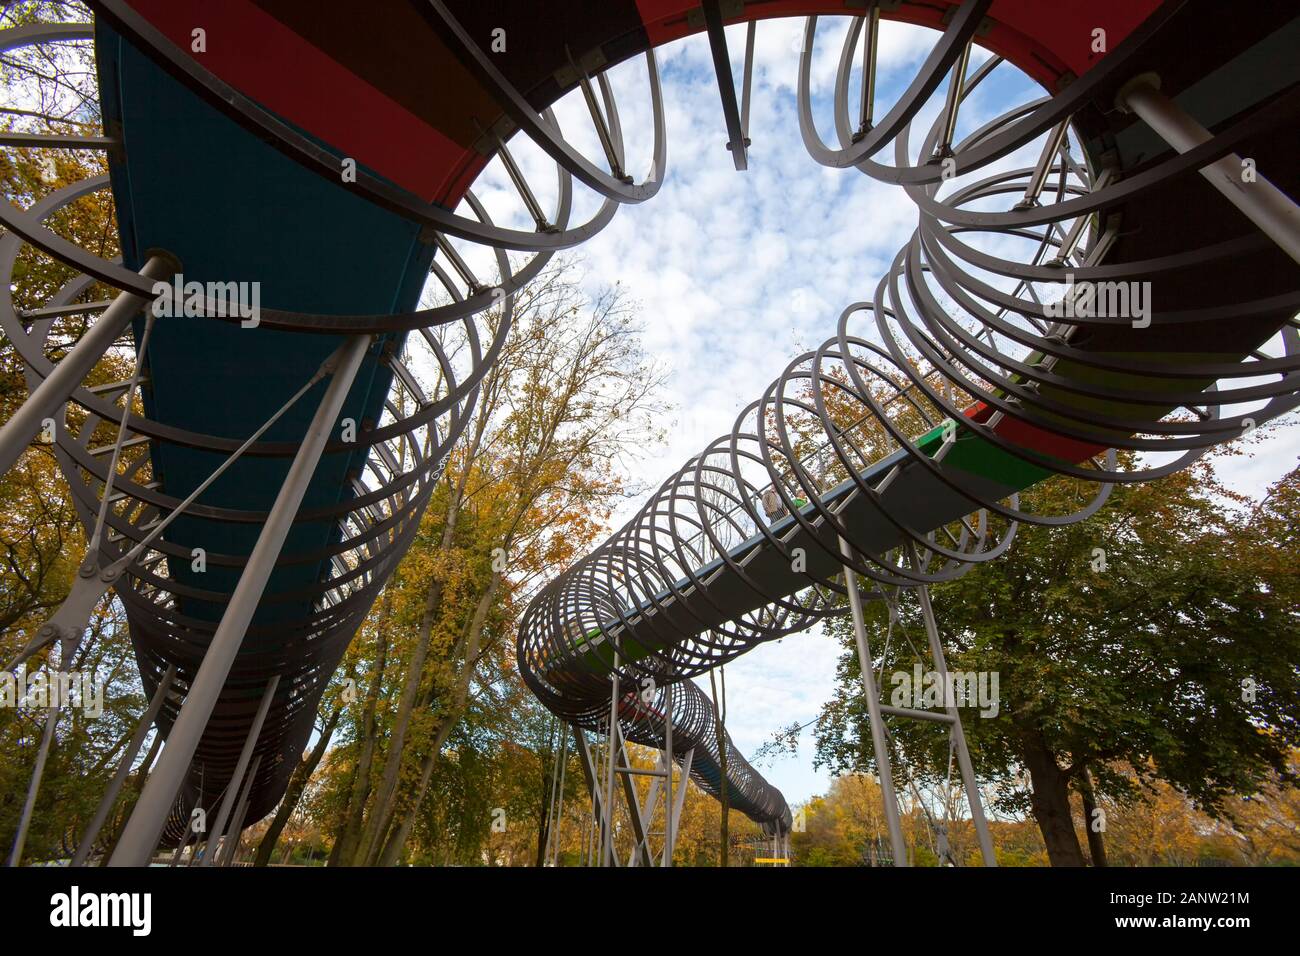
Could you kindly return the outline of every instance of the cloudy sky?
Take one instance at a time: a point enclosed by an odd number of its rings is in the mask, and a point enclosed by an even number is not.
[[[771,21],[758,24],[748,171],[737,172],[725,147],[726,131],[707,41],[700,35],[659,50],[668,133],[667,177],[659,195],[639,206],[623,207],[609,228],[580,247],[591,289],[619,281],[640,312],[646,350],[661,360],[669,374],[665,399],[677,407],[666,446],[628,465],[631,475],[649,488],[731,427],[740,408],[757,397],[795,354],[831,336],[840,311],[851,302],[871,297],[883,272],[916,225],[916,212],[901,189],[852,171],[826,169],[811,160],[800,139],[794,94],[803,21]],[[729,729],[741,750],[750,755],[778,728],[814,719],[833,689],[837,647],[817,630],[765,646],[727,666]],[[629,171],[640,180],[652,151],[649,97],[644,60],[636,59],[611,70],[626,139]],[[911,79],[937,34],[886,22],[882,30],[877,102],[887,108]],[[1257,493],[1292,466],[1300,449],[1300,429],[1291,426],[1262,441],[1254,458],[1230,464],[1224,475],[1237,489]],[[1010,107],[1041,94],[1005,65],[963,105],[959,136]],[[847,21],[822,20],[811,69],[822,140],[833,142],[828,95]],[[799,753],[762,769],[793,804],[825,790],[829,777],[813,768],[811,739],[806,733]],[[580,97],[570,96],[555,110],[567,137],[589,157],[602,156]],[[489,172],[475,187],[501,221],[527,228],[503,176]],[[517,158],[532,183],[552,183],[554,170],[536,150],[512,142]],[[727,30],[738,78],[744,48],[744,27]],[[574,221],[593,210],[596,201],[578,187]],[[1033,143],[1006,163],[1032,165],[1040,147]],[[916,126],[927,129],[940,104],[943,87]],[[640,503],[632,502],[616,518],[621,524]]]

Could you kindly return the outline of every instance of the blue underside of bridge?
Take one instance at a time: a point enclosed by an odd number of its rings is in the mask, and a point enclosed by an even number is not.
[[[123,148],[114,152],[109,167],[125,264],[140,269],[147,249],[162,248],[180,258],[186,282],[260,282],[261,308],[340,314],[409,312],[415,309],[433,257],[433,246],[418,241],[419,227],[363,200],[284,157],[198,98],[100,20],[96,40],[105,125],[122,136]],[[340,336],[282,332],[205,318],[168,317],[156,320],[146,357],[149,384],[143,395],[147,416],[168,425],[237,440],[246,439],[306,382],[343,340]],[[181,517],[165,532],[168,542],[205,550],[209,561],[204,574],[176,559],[168,563],[177,583],[228,595],[238,579],[239,568],[216,565],[213,555],[248,556],[262,526]],[[261,512],[270,509],[290,464],[288,458],[242,457],[202,496],[200,504]],[[310,612],[310,600],[298,596],[329,573],[326,559],[275,568],[253,627],[300,619]],[[226,456],[156,441],[151,445],[154,476],[166,494],[182,499],[207,478]],[[306,492],[303,509],[333,506],[353,495],[347,476],[363,469],[365,452],[324,455]],[[376,359],[378,342],[365,360],[340,417],[378,422],[392,373]],[[300,442],[324,391],[322,381],[262,437],[266,441]],[[340,538],[334,521],[296,524],[285,543],[284,556],[326,549]],[[180,613],[206,622],[220,618],[225,601],[183,599]],[[136,321],[137,346],[144,320]]]

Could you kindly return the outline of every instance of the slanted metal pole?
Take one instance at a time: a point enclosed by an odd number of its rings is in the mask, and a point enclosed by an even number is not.
[[[633,831],[634,844],[628,866],[635,866],[639,855],[642,864],[648,867],[653,866],[653,860],[649,848],[649,822],[643,817],[631,771],[632,765],[620,729],[616,753],[622,765],[621,780]]]
[[[942,140],[937,147],[931,162],[953,156],[952,146],[956,131],[959,110],[963,95],[963,91],[971,50],[971,42],[967,41],[961,54],[954,63],[945,105],[945,117]]]
[[[300,505],[371,339],[367,334],[350,338],[331,359],[335,367],[325,393],[291,466],[193,682],[156,767],[146,785],[110,861],[109,866],[145,866],[156,845],[195,752]]]
[[[143,743],[154,723],[174,680],[176,668],[174,664],[168,667],[136,729],[120,761],[114,777],[107,788],[93,817],[84,834],[80,844],[72,858],[70,865],[76,867],[85,865],[94,843],[115,803],[128,776],[132,765]]]
[[[53,705],[48,710],[35,765],[29,782],[29,786],[20,817],[17,831],[7,863],[9,867],[17,867],[20,863],[34,808],[61,708]]]
[[[20,816],[17,830],[7,865],[16,868],[20,863],[44,772],[63,702],[62,695],[68,683],[60,678],[56,678],[55,686],[50,688],[50,693],[59,695],[59,699],[47,709],[46,721],[24,804]],[[68,672],[72,659],[81,643],[81,635],[77,634],[74,638],[65,638],[61,643],[58,676]]]
[[[618,709],[620,685],[619,667],[619,656],[616,648],[613,653],[613,669],[610,676],[611,688],[611,696],[609,740],[609,760],[607,768],[603,806],[602,831],[601,866],[613,865],[616,858],[613,846],[613,820],[614,812],[613,795],[616,743],[618,731]]]
[[[595,771],[589,749],[586,743],[584,731],[576,725],[569,725],[576,745],[575,749],[591,801],[591,826],[584,820],[582,854],[584,865],[590,866],[592,861],[591,844],[594,820],[598,813],[599,801],[597,791]]]
[[[756,37],[756,20],[750,20],[747,27],[745,56],[743,70],[741,102],[741,128],[747,146],[750,142],[749,132],[750,110],[752,95],[752,83],[754,56]]]
[[[119,295],[32,393],[0,430],[0,474],[6,473],[41,430],[44,419],[54,418],[75,390],[139,312],[147,300],[132,293],[123,292]],[[149,258],[140,274],[146,278],[157,280],[169,277],[180,269],[177,261],[167,253],[156,253]]]
[[[223,845],[220,866],[229,867],[237,853],[245,818],[250,800],[251,787],[259,767],[262,755],[258,754],[254,758],[250,767],[243,780],[238,803]]]
[[[974,828],[976,832],[985,866],[992,867],[997,865],[996,858],[978,787],[958,710],[954,701],[946,701],[946,709],[951,719],[950,732],[953,736],[961,775]],[[939,637],[936,621],[930,599],[928,586],[922,585],[917,589],[934,665],[946,698],[950,685],[944,652]],[[915,549],[911,549],[914,566],[916,561]]]
[[[1032,208],[1039,204],[1039,198],[1049,176],[1067,133],[1070,120],[1068,117],[1055,126],[1046,139],[1042,152],[1028,183],[1022,199],[1013,207],[1016,211]]]
[[[1256,174],[1252,182],[1243,179],[1243,160],[1234,152],[1198,170],[1202,176],[1294,260],[1300,263],[1300,210],[1294,201],[1261,175]],[[1155,74],[1148,73],[1137,77],[1121,88],[1116,97],[1116,104],[1120,109],[1133,112],[1181,155],[1213,138],[1212,134],[1159,90],[1160,80]]]
[[[134,780],[130,785],[138,794],[148,776],[151,771],[162,744],[162,733],[156,733],[144,757],[134,775]],[[102,867],[106,866],[120,836],[120,826],[115,828],[98,866]]]
[[[562,751],[562,764],[560,769],[559,788],[559,801],[556,810],[556,815],[553,846],[551,852],[552,864],[558,866],[558,858],[562,848],[561,841],[562,835],[565,791],[567,772],[568,750],[568,738],[566,734]]]
[[[703,0],[702,7],[728,135],[727,149],[732,153],[735,170],[747,170],[747,149],[749,142],[737,102],[733,74],[724,29],[720,0]]]
[[[672,867],[675,844],[675,822],[670,811],[673,805],[674,795],[673,768],[673,688],[671,684],[665,686],[665,739],[664,762],[666,774],[665,821],[665,839],[662,866]],[[653,818],[653,807],[651,807],[651,818]]]
[[[629,857],[628,866],[635,866],[637,859],[643,848],[649,846],[649,827],[653,822],[654,815],[657,809],[663,788],[664,782],[670,775],[670,771],[665,762],[664,753],[660,752],[656,761],[655,770],[658,775],[653,777],[649,788],[644,806],[639,806],[638,810],[641,819],[645,821],[646,827],[644,831],[645,839],[641,840],[633,847]],[[645,862],[647,866],[655,866],[653,857]]]
[[[874,753],[882,792],[882,799],[895,867],[908,866],[906,847],[903,835],[879,699],[865,626],[865,619],[860,595],[857,588],[855,573],[846,563],[844,570],[852,617],[862,680],[867,706]],[[852,555],[847,541],[840,537],[841,552],[847,558]]]
[[[592,811],[593,821],[588,833],[588,842],[587,855],[588,865],[595,865],[595,854],[598,849],[595,845],[600,829],[596,824],[596,819],[604,819],[603,797],[597,773],[597,767],[586,740],[584,732],[574,724],[572,728],[580,763],[592,800]]]
[[[569,738],[567,734],[562,734],[561,762],[559,778],[558,801],[556,808],[552,848],[550,853],[553,865],[558,865],[558,857],[561,850],[561,842],[563,823],[563,818],[568,756]]]
[[[263,725],[278,685],[280,675],[276,674],[267,683],[256,713],[247,735],[237,763],[219,810],[217,819],[211,829],[212,836],[210,840],[214,852],[206,853],[200,866],[210,866],[214,863],[219,841],[223,835],[225,826],[234,807],[237,802]]]
[[[179,863],[185,848],[188,845],[190,837],[194,833],[193,828],[193,822],[192,817],[188,822],[181,841],[179,842],[169,865],[171,867],[176,867]]]
[[[588,867],[592,866],[593,860],[592,842],[598,802],[592,785],[593,779],[589,773],[585,758],[580,755],[580,764],[587,782],[590,801],[591,811],[583,820],[582,829],[581,865]],[[575,733],[579,732],[575,728]]]
[[[870,8],[864,18],[865,34],[864,39],[860,112],[860,120],[857,135],[858,140],[864,137],[873,128],[876,81],[877,51],[880,15],[879,4],[873,1]]]
[[[553,831],[552,820],[554,815],[560,764],[561,759],[558,753],[552,751],[553,764],[551,769],[550,794],[544,826],[547,837],[542,856],[543,865],[549,853]],[[559,736],[559,742],[561,746],[567,742],[567,734],[561,729]],[[550,727],[554,728],[557,719],[553,714],[550,721]]]

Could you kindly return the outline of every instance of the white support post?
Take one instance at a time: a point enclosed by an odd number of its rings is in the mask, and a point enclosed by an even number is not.
[[[280,675],[275,674],[268,682],[261,698],[258,709],[248,732],[236,766],[219,809],[217,818],[211,829],[212,837],[210,841],[215,850],[240,794],[248,768],[253,757],[253,752],[278,685]],[[201,866],[211,866],[215,860],[216,852],[205,853]]]
[[[150,777],[108,865],[113,866],[142,866],[148,862],[197,748],[309,484],[370,342],[369,335],[354,335],[334,354],[332,375],[321,402],[284,481],[200,667],[154,771]]]
[[[136,729],[120,761],[114,777],[106,790],[94,815],[83,836],[82,840],[69,865],[76,867],[85,865],[94,843],[115,803],[128,776],[133,762],[154,723],[174,680],[176,669],[174,664],[168,667]]]
[[[243,781],[238,803],[222,848],[221,867],[229,867],[237,854],[241,835],[249,803],[252,784],[260,765],[262,754],[257,754],[254,759]]]
[[[1203,177],[1295,261],[1300,263],[1300,209],[1293,200],[1258,173],[1249,182],[1243,175],[1243,160],[1234,152],[1198,170]],[[1116,97],[1116,105],[1121,109],[1135,114],[1181,155],[1212,139],[1212,134],[1159,90],[1160,80],[1155,74],[1147,73],[1137,77],[1121,88]]]
[[[0,475],[7,472],[42,429],[42,423],[48,418],[54,418],[72,394],[139,312],[147,300],[132,293],[123,292],[119,295],[32,393],[0,430]],[[157,280],[167,278],[179,270],[179,264],[169,254],[157,253],[149,258],[141,272],[142,277]]]
[[[974,828],[976,832],[984,865],[988,867],[998,866],[986,817],[983,811],[981,797],[963,730],[959,713],[954,701],[947,701],[946,711],[951,719],[950,730],[955,747],[960,771]],[[937,626],[927,586],[923,585],[917,589],[925,624],[928,641],[936,672],[946,696],[950,685],[944,652],[939,638]]]
[[[844,569],[865,698],[888,832],[890,837],[892,858],[896,867],[908,866],[908,860],[894,785],[880,702],[866,630],[862,601],[857,587],[855,572],[846,564]],[[840,543],[841,552],[847,558],[851,557],[851,548],[842,537]]]
[[[666,811],[670,809],[670,825],[674,833],[677,832],[688,788],[687,785],[693,760],[694,748],[686,752],[683,757],[678,786],[677,785],[675,800],[670,806],[666,806]],[[671,858],[666,858],[663,865],[672,866]],[[668,771],[671,775],[671,764]]]
[[[611,686],[611,701],[609,723],[609,741],[603,807],[601,834],[601,867],[617,865],[617,857],[613,844],[614,806],[613,795],[615,762],[618,734],[618,708],[620,688],[619,661],[617,649],[613,656],[613,669],[610,676]]]
[[[665,868],[673,866],[676,832],[675,821],[671,812],[674,801],[674,788],[673,775],[674,761],[673,724],[673,686],[669,683],[664,690],[665,710],[665,733],[664,768],[666,772],[665,785],[665,828],[662,864]],[[653,806],[649,815],[653,819]],[[681,786],[685,785],[684,777]]]

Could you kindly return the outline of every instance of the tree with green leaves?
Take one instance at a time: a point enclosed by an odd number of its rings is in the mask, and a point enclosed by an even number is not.
[[[1083,797],[1094,863],[1102,863],[1105,817],[1090,810],[1102,799],[1123,809],[1141,800],[1155,780],[1170,784],[1212,817],[1222,814],[1233,796],[1254,793],[1269,782],[1295,786],[1289,754],[1300,741],[1300,592],[1296,562],[1300,476],[1293,470],[1256,504],[1230,492],[1216,477],[1213,462],[1208,461],[1153,483],[1117,486],[1105,507],[1090,520],[1062,528],[1022,527],[1009,553],[931,591],[951,670],[998,672],[1001,700],[995,717],[964,708],[963,722],[979,777],[997,783],[999,809],[1033,814],[1053,865],[1085,864],[1071,804],[1072,791]],[[827,627],[847,648],[839,666],[838,687],[817,730],[817,761],[841,772],[874,767],[850,623],[839,618]],[[949,772],[946,728],[926,722],[897,720],[890,722],[901,772],[935,780]],[[893,671],[912,671],[911,645],[925,646],[923,626],[916,601],[901,598],[889,658],[883,661],[882,695],[889,696]],[[1087,492],[1070,479],[1056,478],[1033,487],[1021,499],[1036,510],[1067,510]],[[868,627],[888,630],[888,611],[879,600],[868,607]],[[884,641],[877,637],[872,651],[883,654]]]

